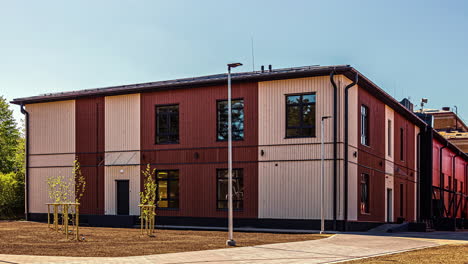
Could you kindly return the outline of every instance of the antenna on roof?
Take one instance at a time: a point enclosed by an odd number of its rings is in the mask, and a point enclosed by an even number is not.
[[[252,35],[251,37],[251,50],[252,60],[252,64],[253,72],[255,72],[255,66],[254,51],[254,40]]]

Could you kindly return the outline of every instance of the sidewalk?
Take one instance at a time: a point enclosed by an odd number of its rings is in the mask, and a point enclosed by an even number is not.
[[[331,237],[319,240],[287,243],[263,245],[259,246],[223,249],[154,255],[116,258],[90,258],[68,257],[29,256],[11,255],[0,255],[0,263],[92,263],[159,263],[163,264],[176,263],[290,263],[323,263],[347,260],[358,258],[406,251],[452,243],[468,243],[463,238],[466,233],[459,237],[446,239],[433,235],[427,240],[422,234],[418,236],[413,234],[412,237],[393,236],[383,235],[345,234],[337,234]]]

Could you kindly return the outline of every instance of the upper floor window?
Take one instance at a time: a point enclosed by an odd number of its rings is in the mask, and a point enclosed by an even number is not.
[[[228,169],[217,169],[217,209],[228,209]],[[243,183],[243,169],[233,169],[232,180],[233,207],[233,208],[238,210],[243,209],[244,186]]]
[[[244,102],[241,98],[236,100],[232,100],[232,140],[244,140]],[[228,140],[228,100],[217,101],[217,141],[223,141]]]
[[[402,128],[400,128],[400,160],[404,161],[404,129]]]
[[[315,137],[316,111],[316,97],[315,93],[310,94],[286,95],[286,138],[309,137]]]
[[[370,188],[369,179],[369,175],[364,173],[362,174],[361,175],[361,213],[369,213],[370,211],[370,195],[369,186]]]
[[[179,170],[161,170],[157,172],[157,180],[156,178],[157,185],[157,193],[158,207],[163,208],[179,208]]]
[[[156,144],[164,144],[179,143],[179,105],[166,105],[164,106],[156,106]]]
[[[388,131],[387,132],[388,140],[387,145],[388,143],[388,156],[390,156],[391,158],[392,152],[392,123],[390,119],[388,121],[388,128],[387,126]]]
[[[361,144],[368,146],[369,146],[369,110],[367,106],[363,105],[361,107]]]

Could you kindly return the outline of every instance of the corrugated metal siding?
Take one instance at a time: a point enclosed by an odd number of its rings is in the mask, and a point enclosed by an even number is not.
[[[358,217],[358,184],[357,186],[358,178],[358,158],[353,155],[358,149],[358,141],[360,137],[358,124],[360,115],[358,113],[359,109],[358,100],[358,86],[354,86],[348,90],[348,143],[348,161],[349,159],[348,168],[348,220],[357,221]],[[343,121],[339,122],[342,129],[338,130],[343,132],[339,135],[340,141],[344,142],[344,86],[345,87],[352,82],[348,78],[342,77],[341,91],[340,96],[343,105],[340,117]],[[344,182],[344,172],[341,172],[341,182]],[[344,193],[344,184],[342,184],[341,193]],[[342,162],[340,168],[343,168],[344,161]],[[344,154],[344,149],[339,152]],[[344,158],[343,155],[339,155],[340,158]],[[342,203],[344,204],[344,199]]]
[[[26,107],[30,115],[30,154],[65,153],[75,153],[75,100],[70,101],[64,101],[47,103],[43,103],[27,105]]]
[[[180,208],[176,210],[160,210],[157,215],[166,216],[205,217],[226,217],[226,210],[216,210],[216,168],[227,168],[227,142],[219,142],[216,137],[217,113],[217,100],[227,100],[227,86],[210,86],[193,89],[181,89],[169,91],[161,91],[141,94],[141,164],[151,163],[159,170],[172,169],[179,170],[179,189]],[[244,210],[233,213],[235,217],[244,218],[256,218],[258,212],[257,208],[258,176],[257,164],[258,158],[258,115],[258,102],[257,83],[233,83],[232,98],[242,98],[244,102],[244,140],[233,142],[233,154],[234,168],[244,168]],[[179,104],[179,144],[155,144],[156,128],[155,105]]]
[[[357,179],[356,183],[358,187],[357,203],[358,209],[361,200],[361,193],[360,188],[361,176],[364,172],[370,176],[369,196],[370,206],[369,213],[362,213],[361,210],[358,210],[358,221],[385,221],[385,175],[384,171],[385,153],[385,105],[371,94],[359,86],[357,112],[359,117],[361,113],[361,105],[367,106],[369,111],[369,146],[362,145],[359,139],[358,148],[358,163],[359,163]],[[358,123],[357,130],[360,136],[361,119],[358,118]]]
[[[395,136],[393,128],[395,124],[394,119],[394,110],[386,105],[385,108],[385,150],[386,154],[385,171],[386,172],[385,179],[386,177],[385,184],[385,188],[394,190],[394,150]],[[387,192],[385,189],[385,221],[389,218],[387,216],[388,208],[387,210],[389,196],[387,196]],[[392,210],[393,214],[390,220],[394,222],[394,218],[395,212],[393,212],[394,204],[394,191],[392,191],[392,195],[391,200],[393,205]],[[391,122],[391,131],[389,135],[388,131],[388,123],[389,119]],[[388,138],[391,137],[390,154],[388,150],[389,146]]]
[[[105,98],[105,152],[112,151],[139,150],[140,146],[140,94],[132,94],[130,95],[110,96]]]
[[[32,167],[43,167],[64,166],[73,166],[73,162],[75,158],[75,154],[52,154],[48,155],[34,155],[30,156],[30,162],[29,166]]]
[[[86,178],[87,184],[84,196],[82,197],[80,209],[83,214],[104,214],[104,169],[103,162],[104,156],[104,134],[105,130],[104,125],[104,97],[86,98],[76,100],[76,142],[77,160],[81,163],[83,176]]]
[[[116,204],[117,200],[116,187],[116,180],[129,180],[130,197],[129,199],[130,215],[139,215],[139,207],[138,207],[140,199],[139,193],[140,191],[140,166],[106,166],[105,169],[105,215],[116,215]]]
[[[320,143],[320,117],[327,115],[331,116],[333,113],[333,90],[330,83],[329,77],[317,77],[283,80],[259,82],[259,140],[259,145],[281,144],[302,143]],[[312,138],[307,138],[285,139],[285,102],[286,100],[285,95],[299,93],[310,93],[316,91],[316,137]],[[325,141],[330,142],[333,140],[332,135],[333,128],[331,120],[326,127],[325,132]]]
[[[319,211],[320,207],[320,135],[320,116],[333,115],[333,91],[328,77],[313,77],[296,79],[261,82],[259,84],[259,162],[259,218],[300,219],[316,219],[320,217]],[[285,139],[286,94],[309,93],[316,92],[316,138],[305,138]],[[327,179],[326,183],[327,218],[329,219],[333,216],[332,161],[326,161],[326,171]],[[333,130],[332,120],[326,123],[325,136],[327,159],[331,159],[333,145],[332,128]],[[294,162],[290,160],[308,160]]]
[[[259,191],[260,195],[259,200],[259,218],[299,219],[320,219],[320,161],[314,162],[278,162],[280,163],[264,162],[259,164]],[[333,190],[332,177],[325,177],[325,213],[326,219],[332,219],[333,215]],[[332,161],[325,162],[325,171],[332,171]]]
[[[29,171],[30,174],[29,179],[30,192],[29,203],[29,213],[47,213],[47,208],[46,203],[55,202],[51,200],[50,201],[48,193],[49,188],[47,182],[50,177],[61,176],[68,177],[72,178],[72,167],[64,167],[60,168],[31,168]]]

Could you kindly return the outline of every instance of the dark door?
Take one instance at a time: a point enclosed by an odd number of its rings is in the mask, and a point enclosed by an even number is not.
[[[127,180],[118,180],[116,181],[117,187],[117,195],[116,193],[117,199],[117,214],[120,215],[129,215],[129,181]]]

